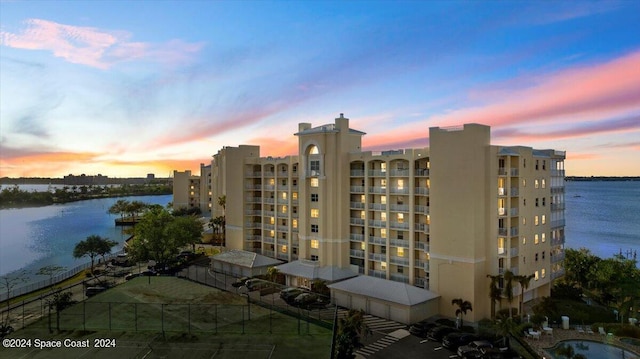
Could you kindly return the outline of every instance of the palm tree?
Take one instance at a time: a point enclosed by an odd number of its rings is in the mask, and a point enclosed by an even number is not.
[[[350,359],[354,357],[353,351],[361,346],[360,337],[367,335],[369,331],[364,320],[364,310],[359,311],[351,309],[348,312],[346,317],[339,319],[336,341],[336,353],[335,358],[340,359]]]
[[[460,318],[460,327],[462,327],[463,323],[463,315],[466,315],[467,311],[472,311],[472,306],[471,302],[464,300],[461,298],[457,298],[452,300],[451,304],[453,305],[457,305],[458,307],[455,312],[456,318]]]
[[[496,319],[494,323],[494,327],[496,331],[496,333],[502,336],[503,346],[508,346],[508,338],[511,333],[516,329],[517,325],[514,323],[512,318],[508,315],[509,316],[501,316],[500,318]]]
[[[499,275],[489,275],[488,273],[487,277],[491,279],[489,291],[489,295],[492,303],[491,310],[491,319],[495,319],[496,315],[496,310],[495,305],[497,301],[499,304],[502,297],[502,290],[498,287],[499,281],[502,277]]]
[[[531,274],[532,275],[520,275],[514,276],[514,279],[520,284],[521,290],[519,309],[521,318],[521,322],[522,322],[524,315],[523,307],[524,297],[524,292],[528,287],[530,283],[531,279],[533,279],[535,275]]]
[[[504,273],[503,277],[505,282],[504,283],[504,294],[509,304],[509,316],[513,315],[512,314],[512,302],[514,298],[513,293],[513,282],[515,275],[514,273],[507,269]]]

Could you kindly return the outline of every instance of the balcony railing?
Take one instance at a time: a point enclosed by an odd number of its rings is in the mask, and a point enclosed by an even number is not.
[[[409,194],[409,188],[403,187],[390,187],[390,193],[395,194]]]
[[[369,226],[373,227],[382,228],[386,227],[386,221],[380,220],[369,220]]]
[[[391,221],[390,224],[390,228],[395,229],[404,229],[408,230],[410,227],[409,228],[409,223],[404,223],[393,221]]]
[[[565,272],[564,268],[562,268],[556,271],[551,273],[551,279],[554,280],[560,277],[564,276]]]
[[[362,202],[350,202],[350,208],[359,209],[363,209],[365,208],[365,204]]]
[[[360,258],[364,259],[365,257],[365,253],[363,250],[359,250],[351,249],[350,252],[350,256],[353,257]]]
[[[394,169],[390,171],[390,176],[405,176],[403,177],[409,176],[409,169]]]
[[[415,176],[420,177],[425,177],[429,176],[429,169],[420,168],[416,168],[414,174],[415,172]]]
[[[350,240],[353,241],[357,241],[361,242],[364,241],[364,236],[363,234],[351,233],[350,234]]]
[[[379,194],[385,194],[386,192],[386,188],[384,187],[369,187],[368,191],[370,192],[368,193]]]
[[[415,242],[415,249],[422,250],[426,252],[429,252],[429,244],[425,242]]]
[[[409,242],[408,240],[400,239],[390,239],[390,245],[393,246],[405,248],[409,248]]]
[[[399,204],[391,204],[390,206],[390,210],[392,211],[399,212],[409,212],[409,205]]]
[[[369,276],[385,279],[386,279],[386,271],[376,270],[369,270],[368,273]]]
[[[389,259],[390,263],[405,266],[409,266],[409,259],[404,257],[392,256],[391,255]]]
[[[565,225],[565,219],[561,219],[559,220],[555,220],[551,222],[551,228],[564,227]]]
[[[387,239],[385,238],[374,236],[369,236],[368,239],[368,243],[371,244],[376,244],[386,246]]]
[[[556,263],[561,261],[565,259],[565,253],[563,252],[555,254],[553,254],[551,256],[551,263]]]
[[[363,186],[350,186],[350,192],[355,193],[364,193],[365,191],[365,187]]]
[[[369,176],[378,177],[385,177],[386,175],[386,171],[376,170],[369,170],[368,173]]]
[[[350,218],[350,224],[359,225],[363,225],[365,224],[365,220],[360,218]]]
[[[429,225],[428,225],[424,223],[416,223],[414,229],[415,227],[415,231],[420,231],[426,233],[429,231]]]
[[[423,205],[415,205],[415,212],[422,214],[429,214],[429,206]]]
[[[365,170],[351,170],[350,172],[350,176],[353,177],[364,177],[365,172],[363,171]]]
[[[409,283],[409,277],[406,275],[397,273],[393,273],[390,275],[390,279],[394,281],[406,283]]]
[[[378,261],[386,261],[386,254],[376,253],[369,253],[369,260]]]
[[[386,204],[378,203],[369,203],[369,206],[368,206],[370,210],[378,210],[385,211],[387,207],[387,205]]]
[[[415,194],[420,195],[428,195],[429,193],[429,188],[423,187],[416,187],[415,190]]]
[[[273,258],[275,257],[275,255],[274,251],[268,250],[263,250],[262,252],[264,253],[261,253],[265,256]]]

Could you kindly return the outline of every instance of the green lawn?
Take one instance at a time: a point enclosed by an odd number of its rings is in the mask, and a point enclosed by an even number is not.
[[[64,311],[61,316],[61,333],[48,334],[46,319],[15,333],[11,338],[40,339],[50,338],[62,340],[71,338],[81,340],[99,338],[116,338],[116,348],[61,348],[38,350],[34,348],[0,348],[0,357],[5,358],[112,358],[227,358],[329,358],[332,334],[329,330],[254,304],[250,305],[250,319],[245,297],[177,278],[167,277],[152,277],[150,285],[147,277],[141,277],[97,295]]]

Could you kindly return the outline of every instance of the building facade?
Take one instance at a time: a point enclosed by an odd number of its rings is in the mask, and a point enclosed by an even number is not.
[[[299,146],[297,156],[277,157],[261,157],[259,146],[224,147],[214,156],[211,165],[212,217],[226,215],[226,248],[251,251],[289,262],[279,268],[286,274],[290,285],[309,286],[316,279],[334,282],[360,274],[405,283],[437,293],[440,297],[440,315],[453,316],[452,298],[461,298],[472,302],[474,309],[464,319],[475,321],[490,316],[492,302],[488,295],[490,282],[486,275],[502,275],[508,270],[517,275],[534,276],[524,294],[524,301],[549,295],[552,280],[563,274],[562,261],[564,254],[564,152],[519,146],[504,147],[490,144],[490,127],[471,123],[457,128],[429,128],[430,147],[378,152],[361,151],[361,141],[365,133],[349,128],[349,120],[341,114],[334,123],[315,127],[308,123],[300,123],[297,134]],[[520,287],[514,282],[514,303],[519,303]],[[226,195],[226,207],[222,208],[214,200]],[[177,181],[174,174],[174,185],[183,186],[185,181]]]
[[[211,213],[213,201],[211,182],[211,165],[200,164],[200,175],[194,175],[190,170],[182,171],[173,170],[173,209],[188,208],[200,208],[203,214],[210,215]]]

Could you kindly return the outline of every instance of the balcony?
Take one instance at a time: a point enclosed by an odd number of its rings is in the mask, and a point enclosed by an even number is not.
[[[551,239],[551,246],[556,246],[563,245],[565,242],[565,237],[564,235],[560,235],[560,236]]]
[[[409,205],[399,204],[391,204],[390,206],[390,210],[392,211],[399,212],[409,212]]]
[[[364,193],[365,191],[365,187],[363,186],[350,186],[350,192],[355,193]]]
[[[386,187],[369,187],[369,193],[378,194],[386,194]]]
[[[551,228],[565,227],[565,219],[559,219],[561,220],[556,220],[551,222]]]
[[[362,250],[351,249],[350,251],[350,255],[351,257],[360,258],[364,259],[365,257],[365,252]]]
[[[245,222],[244,228],[249,229],[260,229],[262,225],[261,222]]]
[[[517,187],[512,187],[509,192],[510,194],[510,196],[514,197],[519,196],[519,191]]]
[[[247,209],[246,211],[245,209],[245,215],[252,216],[262,216],[262,211],[260,210]]]
[[[350,176],[353,177],[364,177],[365,171],[363,170],[351,170],[350,172]]]
[[[268,191],[272,191],[275,190],[275,185],[264,185],[264,190]]]
[[[416,169],[415,170],[415,176],[418,177],[428,177],[429,175],[429,169],[418,168]]]
[[[376,253],[369,253],[369,260],[378,261],[380,262],[388,260],[386,258],[386,254]]]
[[[264,177],[274,177],[275,173],[272,171],[265,171],[264,173]]]
[[[278,252],[277,255],[277,259],[288,261],[288,254],[286,253]]]
[[[510,248],[509,253],[510,257],[513,257],[518,256],[519,252],[519,248],[517,247],[512,247],[514,248]]]
[[[278,177],[288,177],[288,172],[284,171],[278,171],[277,174]]]
[[[274,251],[268,250],[264,250],[263,249],[262,254],[265,256],[273,258],[275,257],[275,255]]]
[[[409,188],[403,187],[390,187],[390,193],[395,194],[409,194]]]
[[[551,210],[556,211],[561,210],[565,210],[565,203],[553,203],[555,204],[551,204]]]
[[[380,220],[369,220],[369,222],[368,222],[370,227],[383,228],[387,227],[386,226],[386,221]]]
[[[369,244],[374,244],[386,246],[386,242],[387,242],[386,238],[379,237],[375,236],[369,236],[368,241]]]
[[[275,212],[273,211],[262,211],[262,215],[266,217],[273,217],[275,214]]]
[[[350,224],[357,225],[363,225],[365,224],[365,220],[360,218],[350,218]]]
[[[246,184],[245,187],[245,189],[252,190],[262,190],[262,186],[258,184],[259,185],[251,184]]]
[[[352,241],[356,241],[360,242],[364,241],[364,236],[363,234],[351,233],[350,234],[350,240]]]
[[[415,249],[420,250],[422,250],[426,252],[429,252],[429,244],[425,242],[415,242]]]
[[[390,222],[390,228],[392,229],[396,229],[407,230],[411,227],[409,227],[409,223],[404,223],[393,221]]]
[[[425,289],[428,289],[428,281],[426,278],[416,277],[414,280],[414,286]]]
[[[277,228],[278,231],[281,232],[285,232],[289,231],[289,227],[286,225],[278,225]]]
[[[398,239],[390,239],[390,245],[392,246],[405,248],[409,248],[409,242],[408,240]]]
[[[564,268],[562,268],[556,271],[551,273],[551,279],[554,280],[560,277],[564,276],[565,272]]]
[[[551,263],[557,263],[565,259],[565,253],[563,252],[555,254],[551,254]]]
[[[429,214],[429,206],[423,205],[415,205],[414,208],[415,212],[419,214]]]
[[[418,231],[426,233],[429,231],[429,225],[428,225],[424,223],[417,223],[414,228],[416,232],[417,231]]]
[[[387,206],[386,204],[378,203],[369,203],[369,209],[372,210],[386,211]]]
[[[404,257],[392,256],[390,256],[389,261],[393,264],[405,266],[409,266],[409,259]]]
[[[429,188],[425,187],[416,187],[415,190],[415,194],[418,195],[428,195],[429,193]]]
[[[513,227],[509,229],[505,228],[498,228],[498,234],[502,236],[508,236],[506,235],[513,236],[517,236],[519,231],[518,232],[518,227]]]
[[[362,202],[350,202],[350,208],[357,209],[363,209],[365,208],[365,204]]]
[[[372,177],[385,177],[386,175],[386,171],[376,170],[369,170],[368,173],[369,176]]]
[[[386,273],[386,271],[376,270],[369,270],[367,275],[378,278],[385,279],[387,278]]]
[[[390,176],[401,177],[405,177],[409,176],[409,169],[396,169],[390,171]]]
[[[390,275],[390,279],[394,281],[405,283],[409,283],[409,277],[406,275],[397,273],[393,273]]]
[[[265,243],[274,244],[274,238],[272,237],[263,237],[263,242]]]

